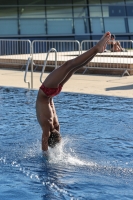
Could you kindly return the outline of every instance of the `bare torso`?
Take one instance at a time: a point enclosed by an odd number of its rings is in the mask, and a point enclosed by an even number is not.
[[[46,96],[43,91],[39,90],[36,103],[36,110],[37,118],[39,123],[42,128],[43,132],[45,132],[45,128],[49,123],[50,131],[51,131],[60,126],[59,125],[58,119],[56,113],[54,104],[53,99]]]

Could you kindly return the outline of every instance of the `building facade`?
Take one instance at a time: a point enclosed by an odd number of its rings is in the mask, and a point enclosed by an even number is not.
[[[109,31],[117,36],[118,39],[127,40],[133,40],[133,0],[68,0],[61,1],[63,0],[0,0],[0,38],[28,39],[32,40],[39,39],[55,39],[78,40],[80,41],[88,39],[98,40],[106,31]]]

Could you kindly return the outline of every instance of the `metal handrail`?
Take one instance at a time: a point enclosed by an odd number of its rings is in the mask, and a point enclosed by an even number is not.
[[[55,48],[51,48],[47,53],[46,60],[44,60],[44,63],[40,77],[40,82],[42,83],[43,82],[42,79],[43,74],[45,69],[48,57],[50,53],[50,52],[54,51],[55,53],[55,70],[57,67],[57,50]]]
[[[28,83],[28,89],[30,89],[30,82],[26,80],[28,69],[32,59],[32,57],[29,57],[27,61],[25,72],[24,77],[24,82],[27,83]]]
[[[133,40],[129,40],[132,42],[132,49],[133,47]]]

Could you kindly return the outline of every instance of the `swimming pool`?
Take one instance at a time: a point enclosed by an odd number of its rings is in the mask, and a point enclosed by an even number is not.
[[[133,199],[133,110],[133,99],[82,94],[72,93],[62,93],[54,99],[55,104],[61,127],[61,131],[63,139],[61,144],[55,149],[50,149],[50,155],[49,160],[45,160],[41,151],[41,130],[36,118],[35,109],[35,102],[38,91],[28,91],[24,89],[16,88],[10,88],[0,87],[0,169],[1,173],[0,184],[0,199],[5,200],[23,200],[28,199],[37,200],[86,200],[106,200],[104,199],[112,200],[116,199],[123,200]]]

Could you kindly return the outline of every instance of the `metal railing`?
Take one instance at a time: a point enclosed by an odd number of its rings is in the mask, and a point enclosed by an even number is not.
[[[25,66],[29,57],[30,55],[31,57],[31,41],[29,40],[18,40],[12,39],[14,40],[8,39],[0,39],[0,64],[7,65],[12,65],[10,64],[19,65]]]
[[[28,83],[28,88],[30,88],[30,82],[26,80],[27,73],[29,66],[31,62],[31,42],[30,40],[26,40],[8,39],[0,39],[0,65],[7,67],[11,65],[16,66],[13,68],[18,68],[18,66],[21,66],[21,70],[25,68],[24,82]],[[31,76],[32,78],[32,75]]]
[[[57,67],[57,53],[56,49],[52,48],[48,51],[46,58],[46,61],[45,59],[44,63],[40,77],[40,82],[42,83],[43,82],[42,79],[43,74],[46,67],[47,62],[49,54],[51,53],[49,52],[55,52],[55,70]]]
[[[56,49],[57,53],[57,66],[63,65],[62,64],[66,61],[71,59],[74,57],[78,56],[80,53],[80,42],[76,40],[34,40],[32,43],[32,55],[31,72],[31,88],[33,88],[33,67],[35,66],[34,72],[39,66],[41,69],[44,64],[44,58],[46,58],[48,50],[52,48]],[[49,59],[47,59],[47,67],[54,67],[55,65],[55,58],[53,53],[50,53]]]
[[[98,40],[85,40],[80,43],[79,41],[75,40],[38,40],[34,40],[31,44],[31,41],[27,40],[12,40],[0,39],[0,65],[4,66],[13,65],[22,65],[21,69],[25,68],[24,82],[28,83],[28,88],[33,88],[33,66],[35,66],[34,70],[40,67],[42,70],[42,74],[39,81],[42,81],[42,76],[44,71],[46,67],[57,67],[61,65],[66,61],[74,58],[78,56],[82,53],[91,48],[97,44]],[[127,50],[127,52],[110,52],[110,45],[107,45],[106,52],[102,53],[98,53],[91,61],[91,62],[84,66],[84,73],[89,69],[97,69],[99,70],[103,69],[110,70],[114,69],[115,70],[123,70],[123,76],[126,72],[129,76],[131,70],[133,70],[130,66],[133,65],[133,40],[120,40],[121,46]],[[26,80],[27,73],[29,69],[29,64],[31,67],[31,86],[29,81]],[[53,49],[53,51],[50,50]]]
[[[84,66],[85,70],[83,73],[83,74],[89,69],[102,69],[109,70],[113,69],[118,70],[124,70],[123,74],[122,75],[126,74],[130,75],[129,72],[131,70],[133,70],[133,69],[130,69],[130,64],[133,63],[133,51],[130,50],[133,48],[133,41],[129,40],[123,40],[118,42],[122,43],[121,44],[121,46],[126,50],[122,52],[111,52],[111,45],[107,45],[106,51],[103,53],[98,53],[85,67]],[[91,48],[98,43],[98,40],[85,40],[81,42],[81,53],[82,53]]]
[[[31,82],[27,81],[26,77],[27,79],[27,74],[29,66],[31,63],[32,57],[29,57],[27,62],[24,76],[24,82],[27,83],[28,83],[28,89],[30,89],[30,83]]]
[[[33,65],[37,66],[36,67],[35,70],[38,66],[42,66],[43,64],[44,59],[46,56],[48,51],[52,48],[56,49],[57,53],[57,58],[59,65],[63,64],[66,61],[70,59],[75,56],[75,57],[80,54],[80,45],[79,41],[73,40],[34,40],[32,43],[32,49]],[[47,62],[47,66],[53,66],[54,64],[54,58],[53,54],[50,54],[49,60]]]

